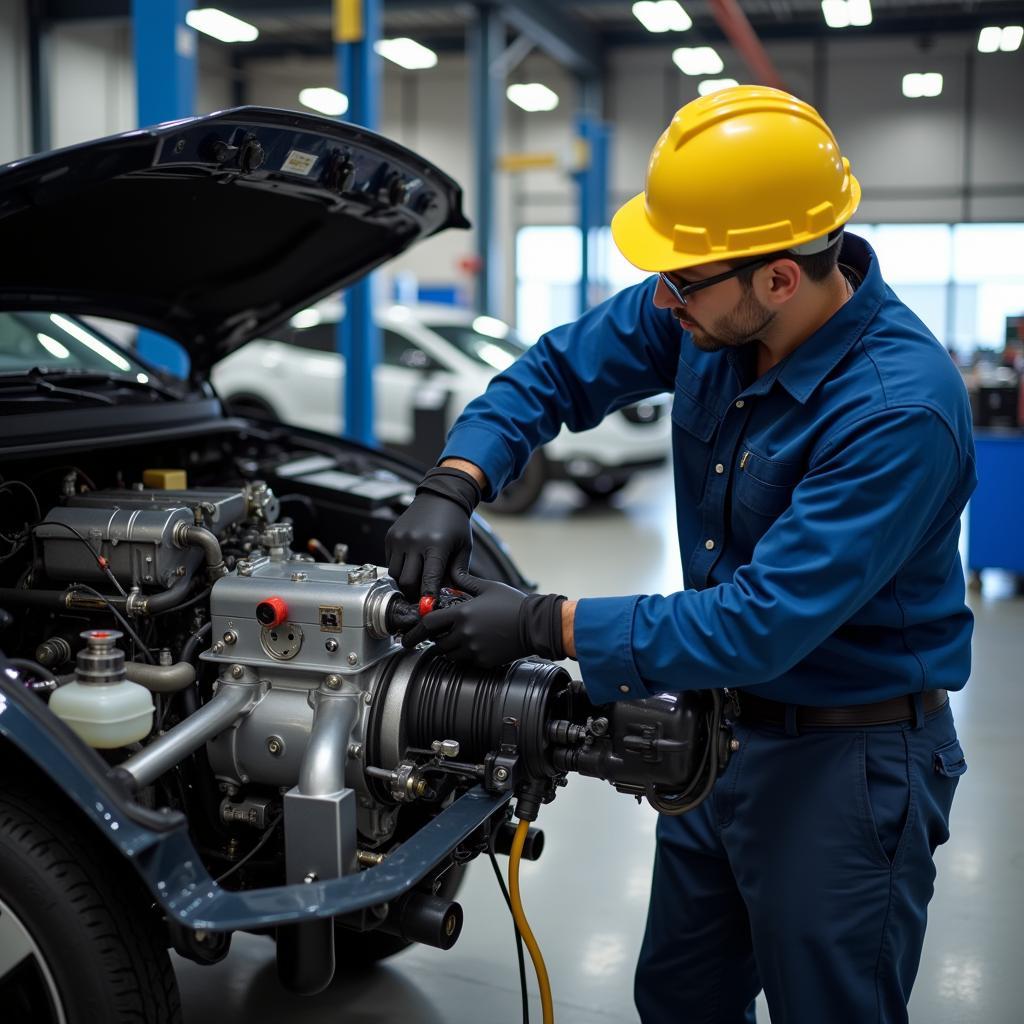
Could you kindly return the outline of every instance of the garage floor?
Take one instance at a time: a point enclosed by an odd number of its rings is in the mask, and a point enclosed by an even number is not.
[[[914,1024],[1014,1024],[1024,1018],[1020,957],[1024,913],[1024,790],[1020,785],[1019,722],[1024,721],[1024,600],[1008,596],[1006,582],[995,576],[972,602],[977,617],[973,677],[967,690],[954,698],[954,709],[970,767],[959,788],[953,814],[951,841],[938,852],[939,873],[923,960],[911,1006]],[[446,953],[420,946],[363,975],[340,973],[327,993],[307,999],[290,996],[278,987],[272,942],[265,938],[237,935],[229,958],[211,969],[176,960],[187,1024],[258,1024],[262,1022],[373,1024],[516,1024],[521,1018],[514,940],[510,920],[487,861],[472,864],[460,898],[467,919],[458,945]],[[552,981],[557,1024],[624,1024],[638,1020],[631,997],[633,963],[642,936],[654,840],[655,813],[597,781],[575,777],[538,819],[548,841],[542,859],[521,868],[525,909],[545,957]],[[577,596],[671,591],[681,585],[669,475],[657,473],[633,484],[611,507],[584,508],[569,485],[553,487],[533,515],[521,519],[490,518],[525,571],[543,588]],[[531,1021],[540,1021],[539,998],[531,999]],[[758,1021],[769,1021],[762,1000]]]

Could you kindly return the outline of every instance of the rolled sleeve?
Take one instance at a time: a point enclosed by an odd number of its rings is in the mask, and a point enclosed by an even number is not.
[[[635,596],[582,599],[577,603],[574,625],[574,640],[585,687],[590,698],[595,703],[606,703],[616,700],[643,698],[650,695],[642,680],[634,658],[633,620],[640,597]]]

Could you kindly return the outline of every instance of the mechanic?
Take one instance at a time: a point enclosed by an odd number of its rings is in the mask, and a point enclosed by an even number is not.
[[[655,275],[543,337],[458,418],[440,459],[388,536],[389,569],[407,595],[434,594],[445,577],[474,598],[425,616],[405,640],[433,639],[452,656],[486,666],[529,655],[577,658],[588,695],[595,704],[697,688],[728,688],[737,692],[736,751],[709,799],[685,816],[661,816],[647,925],[636,975],[635,999],[644,1024],[754,1022],[754,998],[763,987],[774,1024],[902,1022],[919,963],[937,846],[946,840],[954,788],[965,767],[946,693],[963,687],[969,675],[972,624],[958,552],[959,517],[976,483],[970,415],[965,388],[943,347],[886,285],[867,242],[842,230],[859,205],[860,189],[830,130],[814,108],[779,90],[741,85],[696,100],[679,110],[652,152],[644,192],[622,206],[612,221],[613,238],[629,262]],[[566,425],[584,431],[616,408],[671,389],[678,530],[686,588],[677,594],[567,599],[560,595],[531,595],[468,575],[469,515],[524,471],[531,452]]]

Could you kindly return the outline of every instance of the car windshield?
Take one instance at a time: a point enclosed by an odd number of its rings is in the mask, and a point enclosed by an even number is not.
[[[150,380],[145,367],[136,362],[102,335],[72,317],[56,313],[36,312],[0,312],[0,374],[24,372],[36,368],[47,370],[92,371],[106,374],[131,376],[144,383]]]
[[[440,335],[466,355],[494,370],[502,371],[514,363],[531,345],[520,337],[504,322],[493,317],[479,316],[471,324],[426,322],[425,326]]]

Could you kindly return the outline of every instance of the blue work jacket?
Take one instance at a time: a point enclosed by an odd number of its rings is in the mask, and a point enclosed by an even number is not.
[[[686,589],[676,594],[583,598],[576,608],[574,640],[586,690],[595,702],[643,697],[656,692],[715,687],[753,688],[765,698],[820,707],[865,703],[932,688],[961,689],[969,676],[972,624],[958,550],[960,516],[976,482],[970,411],[964,384],[944,348],[883,281],[876,256],[866,241],[847,233],[839,260],[861,279],[852,298],[788,357],[757,378],[754,345],[712,353],[699,350],[670,313],[653,305],[657,277],[622,291],[574,322],[550,331],[468,407],[452,428],[442,457],[466,458],[485,471],[493,494],[522,473],[533,450],[556,435],[564,422],[574,432],[592,427],[611,411],[656,393],[672,391],[673,453],[679,543]]]

